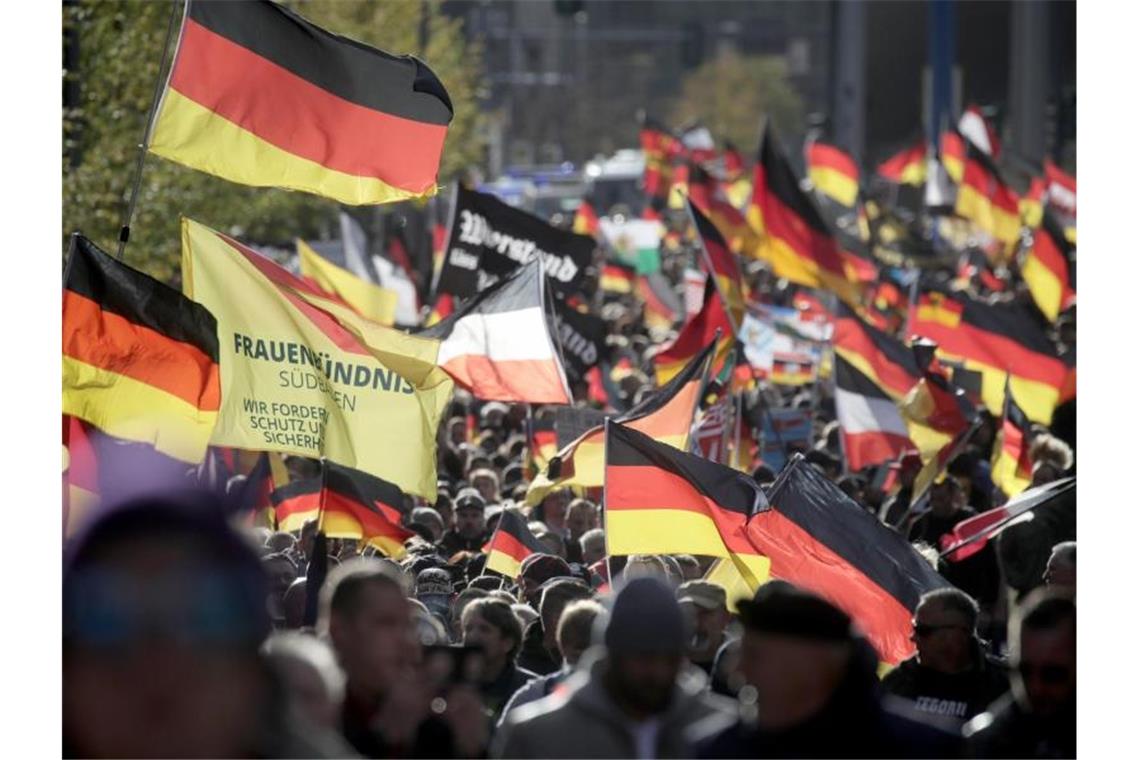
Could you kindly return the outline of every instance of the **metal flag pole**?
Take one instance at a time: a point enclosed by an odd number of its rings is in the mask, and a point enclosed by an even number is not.
[[[163,74],[176,20],[180,5],[187,7],[179,0],[172,0],[172,7],[155,82],[155,88],[145,124],[143,138],[139,145],[130,197],[119,235],[117,259],[122,260],[130,234],[130,226],[137,202],[147,150],[151,136],[154,121],[166,78]]]

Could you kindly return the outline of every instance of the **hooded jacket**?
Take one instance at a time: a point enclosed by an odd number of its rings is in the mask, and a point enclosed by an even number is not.
[[[637,756],[634,726],[615,703],[601,681],[608,661],[601,656],[565,682],[566,689],[512,711],[496,735],[491,752],[494,758],[543,758],[625,758]],[[685,732],[697,722],[720,719],[725,726],[736,716],[733,701],[705,692],[703,681],[682,675],[678,680],[668,707],[659,717],[655,758],[692,757],[694,748]]]

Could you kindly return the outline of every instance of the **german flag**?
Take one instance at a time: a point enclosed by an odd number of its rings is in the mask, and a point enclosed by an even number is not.
[[[607,551],[610,556],[637,554],[690,554],[729,558],[753,591],[768,578],[769,562],[750,541],[744,529],[750,517],[768,506],[762,489],[747,474],[662,444],[630,427],[608,421],[605,442],[605,523]]]
[[[668,281],[660,271],[637,275],[635,282],[636,292],[643,304],[643,320],[649,330],[669,331],[678,320],[683,307],[679,302]]]
[[[832,290],[848,303],[858,302],[858,292],[848,276],[845,263],[832,233],[809,197],[800,189],[797,179],[777,141],[774,131],[769,127],[764,131],[757,163],[754,169],[753,194],[748,210],[748,217],[754,228],[762,231],[765,236],[759,256],[770,264],[775,275],[804,286]]]
[[[603,292],[622,294],[633,293],[635,276],[634,269],[617,263],[611,262],[604,265],[599,278],[599,287]]]
[[[689,363],[664,386],[615,419],[665,444],[682,450],[688,448],[693,419],[707,381],[709,366],[715,345],[711,340]],[[547,493],[557,488],[574,487],[581,489],[603,486],[605,432],[601,425],[587,431],[557,453],[544,471],[531,483],[525,502],[532,506],[538,504]]]
[[[1019,209],[1022,222],[1030,228],[1035,229],[1041,225],[1043,216],[1044,207],[1047,201],[1046,182],[1042,177],[1033,177],[1030,181],[1030,185],[1026,194],[1019,200]]]
[[[958,183],[958,191],[954,210],[956,214],[968,219],[995,239],[1007,246],[1012,246],[1019,239],[1021,227],[1018,197],[1004,181],[991,158],[967,140],[965,144],[962,173]]]
[[[573,220],[572,231],[579,234],[597,236],[599,229],[599,220],[595,209],[589,198],[583,198],[580,202]]]
[[[323,258],[302,240],[296,239],[296,245],[302,278],[335,300],[350,308],[361,316],[389,327],[394,324],[398,296],[395,291],[383,288],[365,280]]]
[[[1075,248],[1068,242],[1060,222],[1051,209],[1047,209],[1043,215],[1041,224],[1034,232],[1033,245],[1026,253],[1022,265],[1021,274],[1038,308],[1051,322],[1055,322],[1060,313],[1075,303],[1076,296],[1075,289]]]
[[[982,376],[981,400],[993,415],[1002,414],[1006,373],[1010,374],[1010,384],[1027,416],[1034,422],[1049,424],[1071,369],[1060,356],[1034,311],[1016,303],[992,303],[935,291],[926,291],[919,296],[911,323],[912,332],[937,342],[940,356],[963,364],[966,369],[980,372]]]
[[[292,482],[276,489],[270,493],[270,500],[274,510],[276,529],[280,531],[291,532],[299,531],[305,523],[319,517],[322,481],[320,476]]]
[[[716,343],[717,347],[713,362],[713,373],[717,374],[735,339],[735,327],[722,299],[717,295],[715,280],[709,277],[706,287],[702,309],[681,330],[674,340],[653,357],[658,386],[667,384],[710,344]]]
[[[691,178],[688,185],[688,199],[690,204],[699,209],[722,235],[727,242],[727,247],[733,254],[744,253],[755,256],[761,244],[761,238],[748,222],[744,214],[723,196],[716,180],[699,165],[691,164],[689,170]]]
[[[798,354],[791,354],[783,355],[778,352],[773,356],[773,364],[772,369],[767,378],[773,385],[794,386],[799,386],[811,383],[816,380],[816,363],[812,357]]]
[[[508,509],[503,511],[495,531],[490,540],[482,549],[487,555],[485,569],[499,573],[513,580],[518,576],[520,566],[525,559],[533,554],[548,553],[547,549],[530,530],[522,517],[514,510]]]
[[[532,475],[545,470],[550,460],[558,451],[554,417],[545,419],[531,419],[528,424],[528,434],[529,462]]]
[[[910,639],[912,614],[922,593],[949,585],[910,545],[905,537],[879,522],[877,518],[856,503],[796,453],[767,492],[770,508],[758,512],[747,523],[747,534],[755,548],[771,560],[771,577],[794,583],[823,596],[847,612],[875,646],[881,661],[894,665],[910,656],[915,649]]]
[[[1008,497],[1016,496],[1030,486],[1032,478],[1032,460],[1030,456],[1030,443],[1032,435],[1030,421],[1007,387],[1007,392],[1002,425],[995,439],[991,463],[991,480]]]
[[[115,260],[82,235],[74,234],[63,284],[63,413],[80,418],[115,438],[152,444],[159,452],[193,464],[203,460],[218,414],[220,398],[216,320],[207,309],[160,282]]]
[[[963,390],[955,386],[945,375],[935,359],[904,399],[899,402],[899,408],[906,423],[911,437],[925,461],[937,456],[955,437],[971,426],[976,417],[976,412]]]
[[[352,205],[384,203],[434,195],[441,153],[454,110],[444,86],[426,65],[411,56],[394,56],[322,29],[275,2],[212,2],[189,0],[178,47],[149,142],[149,151],[175,162],[238,183],[255,186],[274,186],[313,193]]]
[[[806,145],[805,156],[809,177],[817,190],[846,208],[854,208],[857,202],[859,189],[859,169],[851,156],[836,146],[815,141]]]
[[[849,307],[840,303],[838,308],[833,335],[835,352],[885,393],[894,402],[902,401],[921,377],[921,371],[910,348],[892,336],[867,324]]]
[[[906,425],[897,406],[885,391],[837,352],[834,363],[836,417],[839,423],[843,439],[843,451],[849,471],[858,471],[868,466],[896,460],[900,455],[915,448]]]
[[[940,160],[950,179],[957,183],[961,183],[963,177],[967,148],[967,141],[956,131],[950,130],[943,133],[940,140]]]
[[[356,538],[394,559],[402,559],[405,554],[404,541],[416,534],[399,526],[403,508],[403,495],[399,488],[388,482],[359,471],[325,460],[322,476],[318,530],[333,538]]]
[[[650,198],[666,199],[673,184],[674,163],[684,152],[684,147],[680,140],[658,123],[650,119],[646,119],[639,132],[641,147],[644,154],[645,165],[643,182],[646,195]]]
[[[718,229],[691,199],[687,204],[706,256],[702,259],[704,267],[714,280],[717,291],[732,319],[734,328],[739,328],[743,318],[744,308],[743,278],[736,258]]]
[[[878,175],[893,183],[910,185],[920,187],[924,185],[926,180],[926,156],[927,148],[925,138],[920,138],[915,144],[898,152],[879,165],[876,171]]]
[[[979,424],[979,420],[975,419],[969,426],[959,432],[928,458],[924,456],[924,465],[916,476],[912,490],[911,505],[917,505],[936,482],[940,482],[943,478],[943,473],[951,461],[964,451],[971,437]]]

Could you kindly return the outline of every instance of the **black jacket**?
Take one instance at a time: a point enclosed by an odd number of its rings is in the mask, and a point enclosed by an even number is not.
[[[535,620],[526,628],[522,647],[517,657],[518,666],[540,676],[556,672],[560,669],[561,665],[547,650],[544,643],[544,631],[540,620]]]
[[[485,542],[485,538],[481,535],[471,539],[466,539],[459,535],[455,530],[451,529],[444,533],[440,540],[436,545],[440,554],[449,560],[454,554],[463,551],[480,552]]]
[[[531,680],[539,676],[535,673],[519,667],[513,662],[508,662],[499,675],[495,680],[481,685],[480,690],[484,705],[490,715],[493,725],[497,722],[503,708],[514,693]]]
[[[989,710],[979,715],[963,727],[968,757],[981,758],[1073,758],[1077,757],[1076,728],[1076,707],[1074,702],[1071,713],[1045,721],[1037,719],[1022,710],[1010,692],[991,705]]]
[[[940,562],[938,570],[950,583],[969,594],[982,605],[989,605],[997,600],[1000,589],[1000,573],[996,553],[992,545],[987,544],[982,550],[967,559],[957,562]],[[976,510],[966,507],[945,518],[936,516],[928,511],[915,521],[910,530],[908,539],[912,542],[922,541],[941,551],[939,540],[958,523],[977,514]]]
[[[398,746],[391,743],[380,733],[372,727],[373,712],[369,707],[354,700],[350,694],[346,694],[342,712],[342,734],[356,752],[366,758],[447,758],[456,756],[451,728],[441,719],[433,715],[422,722],[411,746]]]
[[[960,756],[961,744],[958,736],[897,712],[884,704],[876,683],[873,662],[853,666],[829,702],[819,713],[796,726],[777,732],[769,732],[741,721],[699,743],[697,755],[703,758],[746,758],[769,757],[805,758],[939,758]]]
[[[943,674],[919,664],[917,654],[907,659],[883,678],[882,687],[886,692],[905,699],[912,703],[916,712],[945,719],[956,728],[966,721],[981,713],[995,700],[1009,690],[1009,682],[1004,663],[986,655],[979,643],[976,648],[974,664],[969,671],[953,675]]]

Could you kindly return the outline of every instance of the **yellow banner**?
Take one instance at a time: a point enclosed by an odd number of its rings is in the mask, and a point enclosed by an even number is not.
[[[182,269],[184,293],[213,312],[218,324],[222,402],[211,444],[322,457],[390,481],[409,493],[433,499],[436,493],[436,429],[453,387],[451,378],[435,364],[440,342],[405,334],[369,321],[240,243],[194,221],[182,219]]]

